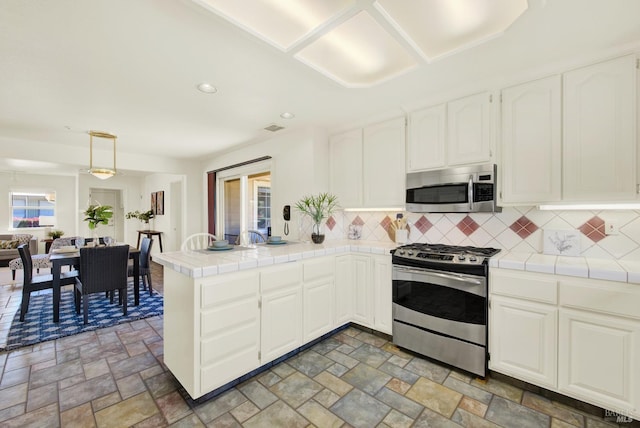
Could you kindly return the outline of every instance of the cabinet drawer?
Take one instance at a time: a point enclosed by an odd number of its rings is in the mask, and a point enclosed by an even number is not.
[[[266,293],[284,287],[301,284],[301,265],[298,263],[290,263],[280,266],[278,266],[267,269],[260,274],[261,293]]]
[[[316,279],[328,276],[334,276],[334,257],[325,257],[323,258],[306,261],[304,262],[303,273],[303,278],[304,282],[310,281]]]
[[[561,306],[591,310],[598,312],[637,319],[640,319],[640,287],[637,285],[609,281],[589,280],[582,281],[560,281],[560,290],[559,297]]]
[[[557,281],[553,276],[533,273],[525,273],[492,269],[490,272],[490,280],[489,285],[491,294],[496,294],[552,304],[557,304]]]
[[[232,300],[236,300],[252,296],[257,299],[259,279],[259,272],[246,272],[248,273],[222,275],[211,278],[202,283],[201,294],[201,306],[203,308]],[[233,283],[233,287],[228,285]]]

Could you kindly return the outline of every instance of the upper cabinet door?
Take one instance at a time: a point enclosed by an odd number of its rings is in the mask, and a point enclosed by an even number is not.
[[[502,201],[506,203],[519,203],[526,202],[535,203],[557,201],[561,199],[561,161],[562,157],[561,134],[561,77],[557,75],[512,87],[503,90],[501,95],[502,121],[501,145],[502,149]]]
[[[563,89],[564,101],[563,168],[564,200],[594,201],[605,200],[628,200],[636,198],[636,143],[635,139],[636,61],[635,55],[629,55],[609,61],[578,69],[564,74]]]
[[[379,208],[404,206],[406,172],[405,167],[405,154],[406,124],[404,116],[366,127],[363,131],[364,138],[363,149],[363,174],[364,206]]]
[[[491,158],[491,96],[488,92],[484,92],[447,103],[448,143],[448,165],[455,165],[484,162],[488,162]]]
[[[342,208],[353,208],[362,206],[362,181],[363,179],[362,132],[361,128],[331,137],[329,141],[330,163],[330,191],[338,197],[338,202]]]
[[[409,139],[407,147],[407,172],[413,172],[446,166],[445,150],[446,144],[446,105],[442,104],[432,107],[411,113],[409,119]]]

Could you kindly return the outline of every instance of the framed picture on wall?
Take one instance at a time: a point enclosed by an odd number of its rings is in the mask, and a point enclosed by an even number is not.
[[[157,215],[156,200],[157,196],[157,192],[152,192],[151,194],[151,198],[150,203],[151,207],[150,208],[154,215]]]
[[[164,191],[158,191],[157,193],[156,191],[155,204],[155,214],[158,215],[164,215]]]

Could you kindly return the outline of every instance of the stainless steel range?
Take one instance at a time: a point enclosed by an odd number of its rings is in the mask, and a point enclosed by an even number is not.
[[[488,259],[501,250],[492,248],[463,247],[434,244],[410,244],[392,250],[393,310],[393,342],[399,346],[484,377],[487,369]]]

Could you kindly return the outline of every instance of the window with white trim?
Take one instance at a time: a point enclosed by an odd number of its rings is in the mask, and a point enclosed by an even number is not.
[[[10,228],[16,229],[46,227],[55,227],[55,192],[35,192],[13,191],[10,192],[11,216],[12,218]]]

